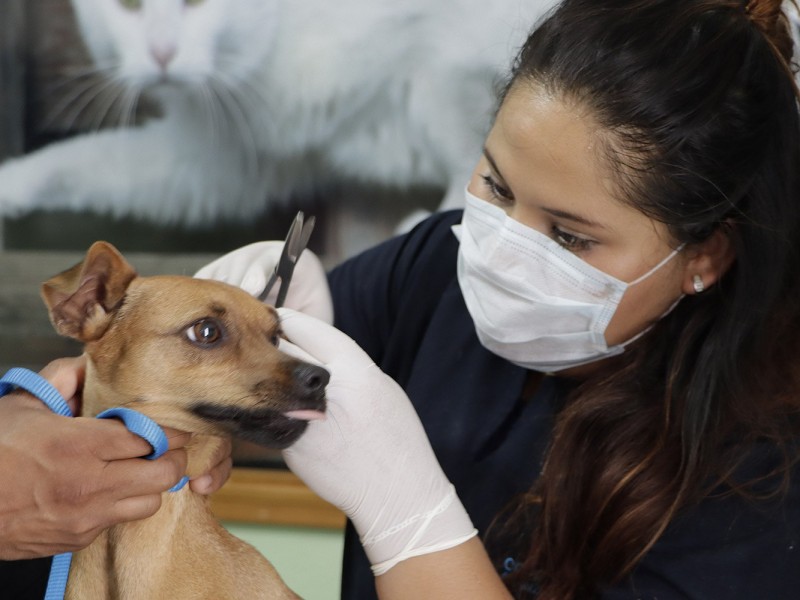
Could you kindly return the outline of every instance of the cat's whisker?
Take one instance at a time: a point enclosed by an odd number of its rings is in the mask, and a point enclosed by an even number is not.
[[[135,125],[139,100],[141,96],[141,92],[139,87],[123,85],[124,94],[121,103],[122,105],[118,127],[123,128],[130,127]]]
[[[74,128],[77,120],[80,116],[85,106],[94,98],[97,87],[102,85],[102,81],[95,78],[91,78],[74,87],[69,94],[64,95],[54,107],[49,111],[44,121],[44,127],[49,128],[55,126],[58,121],[63,119],[65,123],[60,124],[59,127],[63,127],[68,130]],[[87,102],[79,103],[79,100],[88,94],[92,94],[92,98]],[[75,109],[77,104],[80,108],[76,111]]]
[[[63,95],[59,95],[59,98],[54,105],[49,107],[43,117],[41,127],[46,130],[56,127],[57,123],[71,106],[75,99],[84,93],[94,85],[95,81],[86,81],[81,83],[80,88],[72,81],[73,87],[69,89],[69,94]],[[65,87],[65,83],[61,83],[58,87]],[[58,94],[48,94],[52,96]]]
[[[84,95],[84,101],[76,105],[73,114],[73,127],[81,116],[88,115],[87,119],[91,118],[87,126],[90,131],[97,131],[102,124],[103,120],[110,109],[108,103],[101,105],[102,109],[99,114],[94,114],[102,99],[108,94],[110,90],[114,90],[117,86],[116,82],[110,79],[104,79],[95,86],[86,92],[94,92],[88,96]]]
[[[106,67],[85,67],[62,70],[60,80],[47,91],[49,95],[56,96],[61,89],[68,88],[69,93],[63,95],[54,107],[49,110],[43,121],[43,127],[47,129],[55,126],[57,121],[63,117],[67,118],[68,124],[67,128],[72,128],[80,114],[69,113],[72,117],[65,117],[69,108],[82,96],[90,92],[96,86],[101,86],[110,79],[116,68],[112,66]]]
[[[71,75],[62,72],[47,86],[46,91],[47,96],[51,96],[60,97],[65,88],[67,92],[79,85],[88,86],[100,79],[94,72],[87,72],[79,74]]]
[[[125,86],[118,82],[110,81],[109,84],[102,89],[97,96],[99,104],[103,95],[107,98],[99,108],[93,121],[92,130],[99,130],[103,125],[108,123],[108,118],[114,108],[119,106],[119,100],[126,94]],[[119,117],[115,121],[119,123]]]
[[[220,70],[215,74],[228,88],[236,90],[249,100],[253,107],[259,109],[270,104],[269,100],[262,90],[257,88],[250,79]]]
[[[211,123],[211,132],[212,140],[217,141],[221,141],[223,137],[224,128],[218,117],[217,105],[218,101],[210,86],[205,83],[199,88],[203,101],[202,105],[208,116],[207,120]]]
[[[211,88],[216,94],[224,110],[229,114],[234,126],[239,132],[237,139],[243,140],[246,173],[254,177],[258,175],[258,146],[252,130],[248,123],[247,110],[241,106],[239,98],[224,83],[218,76],[211,76]]]

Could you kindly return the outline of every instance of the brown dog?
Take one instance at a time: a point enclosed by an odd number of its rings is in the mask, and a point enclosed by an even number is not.
[[[276,349],[281,330],[276,311],[228,284],[177,276],[139,277],[113,246],[99,241],[90,248],[83,262],[49,280],[41,288],[57,332],[84,342],[88,361],[83,394],[83,415],[93,416],[112,406],[130,407],[154,419],[156,423],[195,434],[187,448],[189,477],[206,471],[222,436],[235,436],[274,448],[287,447],[303,433],[308,419],[321,417],[325,407],[324,388],[329,378],[326,370],[297,360]],[[271,599],[296,598],[266,559],[252,547],[227,532],[212,515],[207,498],[190,492],[188,486],[175,493],[164,493],[161,510],[146,520],[113,526],[73,557],[66,597],[70,600],[131,599]]]

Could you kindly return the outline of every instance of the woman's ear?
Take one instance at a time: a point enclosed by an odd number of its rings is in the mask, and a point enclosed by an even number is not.
[[[683,285],[683,291],[687,294],[699,294],[715,285],[722,276],[729,270],[735,259],[735,252],[730,235],[732,224],[725,223],[712,234],[709,239],[699,244],[692,245],[688,252],[688,260],[686,264]]]

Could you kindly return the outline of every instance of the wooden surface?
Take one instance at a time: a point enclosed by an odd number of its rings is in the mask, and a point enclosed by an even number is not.
[[[345,518],[340,511],[314,494],[295,476],[289,471],[273,469],[250,469],[236,468],[223,488],[212,496],[212,508],[218,519],[229,521],[239,521],[264,524],[295,525],[303,526],[340,529],[344,526]]]

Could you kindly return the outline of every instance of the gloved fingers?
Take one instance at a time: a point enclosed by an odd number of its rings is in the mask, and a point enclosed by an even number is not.
[[[296,266],[293,279],[289,288],[285,304],[286,306],[315,317],[329,324],[333,324],[333,303],[327,280],[327,274],[319,258],[311,250],[305,250],[301,255]],[[268,301],[274,300],[271,293]]]
[[[285,339],[280,339],[278,347],[279,350],[299,360],[320,366],[324,366],[321,362],[299,347]]]
[[[271,272],[277,262],[283,247],[283,241],[265,241],[254,243],[232,251],[202,267],[195,273],[194,278],[212,279],[240,287],[251,267],[260,269],[264,272]]]
[[[242,278],[242,270],[246,265],[234,262],[230,260],[225,256],[199,269],[194,275],[195,278],[215,280],[233,285],[237,285]]]
[[[239,283],[240,288],[252,296],[257,297],[261,294],[266,286],[267,278],[263,267],[259,264],[251,264],[245,271]],[[267,304],[273,304],[277,296],[279,287],[276,284],[271,291],[266,301]]]
[[[193,277],[203,279],[210,279],[220,281],[224,281],[225,273],[226,269],[224,268],[225,262],[229,255],[225,255],[205,265],[195,272]]]
[[[328,365],[344,361],[352,367],[369,367],[374,364],[370,357],[347,335],[330,325],[314,317],[283,307],[278,309],[282,329],[287,339],[308,353],[322,363]]]

